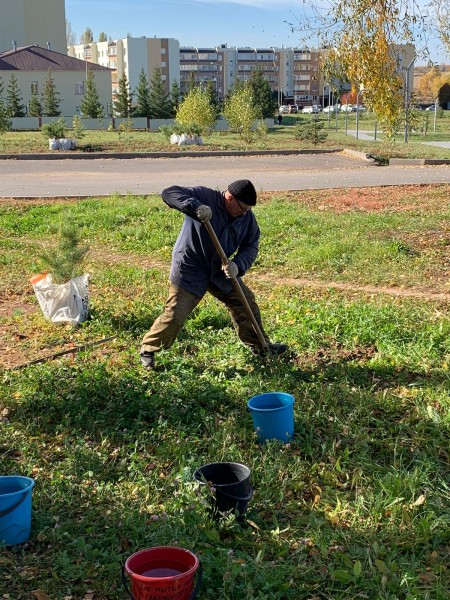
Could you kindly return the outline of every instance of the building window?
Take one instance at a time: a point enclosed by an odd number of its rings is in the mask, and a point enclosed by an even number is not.
[[[38,94],[38,82],[36,81],[32,81],[31,84],[31,93],[34,94]]]
[[[165,48],[161,48],[161,55],[165,55],[166,54],[166,50]]]
[[[83,81],[81,82],[79,82],[75,83],[75,95],[84,95],[84,90],[85,82]]]

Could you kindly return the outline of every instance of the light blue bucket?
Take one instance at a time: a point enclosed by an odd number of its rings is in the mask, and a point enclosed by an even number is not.
[[[35,484],[34,480],[28,477],[20,476],[0,476],[0,544],[13,545],[19,544],[24,542],[30,537],[31,527],[32,491]]]
[[[263,441],[275,439],[288,443],[292,439],[294,431],[294,415],[293,406],[295,401],[294,397],[290,394],[282,392],[271,392],[252,397],[247,404],[251,412],[255,430],[258,437],[258,441]]]

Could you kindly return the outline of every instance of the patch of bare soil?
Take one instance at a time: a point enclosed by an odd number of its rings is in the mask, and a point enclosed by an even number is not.
[[[295,364],[302,369],[310,367],[318,368],[344,362],[365,362],[377,354],[377,350],[373,345],[358,347],[351,349],[343,348],[340,344],[336,343],[325,349],[321,349],[313,353],[304,353],[294,359]]]

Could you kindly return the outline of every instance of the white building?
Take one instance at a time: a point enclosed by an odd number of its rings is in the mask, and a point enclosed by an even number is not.
[[[180,67],[179,44],[178,40],[167,38],[128,37],[122,39],[99,42],[94,42],[84,45],[69,46],[68,51],[69,55],[88,62],[106,66],[112,69],[112,91],[113,95],[117,92],[118,82],[124,72],[128,80],[130,92],[134,92],[138,85],[140,72],[142,68],[150,82],[155,68],[161,68],[162,78],[166,85],[166,90],[169,94],[173,80],[180,82]]]
[[[111,70],[103,66],[88,63],[48,49],[35,46],[27,46],[0,53],[0,74],[4,87],[3,96],[6,97],[7,86],[12,73],[16,78],[24,106],[28,106],[33,92],[40,97],[50,68],[60,103],[59,108],[62,116],[72,116],[79,113],[79,108],[83,99],[87,74],[87,68],[94,71],[94,81],[99,94],[100,101],[103,105],[105,114],[109,111],[112,98],[111,89]]]
[[[14,43],[18,46],[37,45],[44,47],[50,46],[52,50],[63,53],[67,52],[66,45],[65,0],[0,0],[0,53],[10,49]]]

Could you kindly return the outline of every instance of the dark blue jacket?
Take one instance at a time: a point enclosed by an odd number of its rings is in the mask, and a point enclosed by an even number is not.
[[[221,268],[221,260],[206,229],[195,215],[196,209],[203,204],[210,206],[212,210],[211,224],[227,257],[232,259],[238,267],[240,277],[251,267],[257,256],[260,230],[252,210],[236,218],[231,217],[225,207],[224,193],[202,186],[191,188],[172,186],[162,191],[162,198],[167,205],[178,210],[186,215],[182,228],[173,250],[170,277],[171,282],[199,297],[203,296],[210,282],[226,293],[232,290],[232,283],[227,280]]]

